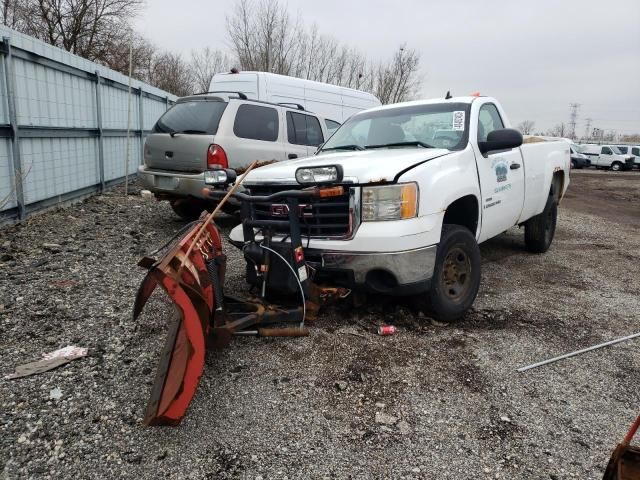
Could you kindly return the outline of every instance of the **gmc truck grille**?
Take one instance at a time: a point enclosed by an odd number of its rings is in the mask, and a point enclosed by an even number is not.
[[[345,189],[346,193],[340,196],[325,198],[316,198],[306,202],[301,202],[299,213],[301,233],[303,237],[344,237],[350,235],[352,225],[351,218],[349,189]],[[255,220],[288,220],[288,208],[283,204],[258,203],[254,204]],[[281,191],[302,189],[299,185],[261,186],[248,187],[252,195],[269,195]],[[288,228],[276,228],[275,232],[279,234],[288,234]]]

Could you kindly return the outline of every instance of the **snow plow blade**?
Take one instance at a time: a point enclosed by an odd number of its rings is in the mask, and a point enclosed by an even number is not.
[[[137,293],[133,315],[137,319],[146,303],[158,285],[164,290],[175,306],[176,314],[171,323],[161,356],[144,419],[145,425],[176,425],[180,423],[194,395],[204,368],[207,336],[213,324],[215,306],[223,300],[214,293],[220,290],[224,278],[225,258],[222,252],[220,235],[212,223],[208,223],[202,233],[198,234],[203,225],[199,222],[173,247],[159,261],[145,256],[138,265],[149,269]]]
[[[638,416],[623,440],[613,451],[604,475],[602,480],[636,480],[640,479],[640,447],[629,444],[640,427],[640,416]]]

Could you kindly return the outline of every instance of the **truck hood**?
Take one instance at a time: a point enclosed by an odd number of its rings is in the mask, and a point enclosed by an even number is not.
[[[450,150],[444,149],[405,148],[381,148],[377,149],[358,151],[342,151],[322,154],[303,159],[281,162],[264,166],[250,172],[246,179],[244,184],[296,183],[295,176],[296,170],[301,167],[318,166],[338,164],[342,166],[344,174],[344,179],[360,184],[393,181],[397,174],[419,163],[448,154]]]

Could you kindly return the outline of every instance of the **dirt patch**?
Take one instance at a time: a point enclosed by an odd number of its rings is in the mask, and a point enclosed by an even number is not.
[[[575,211],[605,218],[610,221],[640,229],[640,171],[631,171],[627,173],[590,170],[572,170],[571,175],[571,182],[562,205]]]
[[[575,172],[567,198],[561,205],[556,240],[546,255],[526,253],[521,230],[514,229],[481,245],[483,263],[482,286],[473,308],[462,322],[447,327],[435,324],[412,308],[411,303],[376,297],[352,307],[342,304],[327,309],[311,326],[311,337],[296,339],[235,338],[227,350],[208,353],[199,391],[179,428],[146,428],[141,422],[170,312],[166,302],[154,295],[137,323],[131,320],[131,304],[144,271],[135,266],[143,252],[158,245],[183,226],[167,204],[143,199],[135,189],[127,200],[117,190],[66,209],[51,212],[0,232],[0,375],[8,374],[15,365],[71,343],[89,348],[89,356],[42,375],[14,381],[0,380],[0,470],[6,478],[402,478],[600,478],[612,447],[620,440],[640,405],[638,341],[613,346],[521,374],[518,367],[640,330],[639,290],[636,272],[640,175],[635,173]],[[227,288],[239,293],[246,291],[241,254],[225,242],[228,260]],[[381,323],[393,323],[399,332],[383,338],[374,333]],[[234,223],[228,216],[218,221],[225,236]],[[50,398],[50,390],[57,388],[63,393],[59,400]]]

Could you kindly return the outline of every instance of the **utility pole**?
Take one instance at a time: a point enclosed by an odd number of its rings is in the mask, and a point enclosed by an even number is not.
[[[570,138],[575,139],[575,133],[577,120],[578,110],[580,106],[580,104],[576,103],[572,103],[569,105],[570,109],[570,119],[569,123],[570,129]]]
[[[590,129],[593,118],[586,118],[585,121],[586,126],[585,131],[585,138],[587,139],[591,138],[590,137],[591,130]]]

